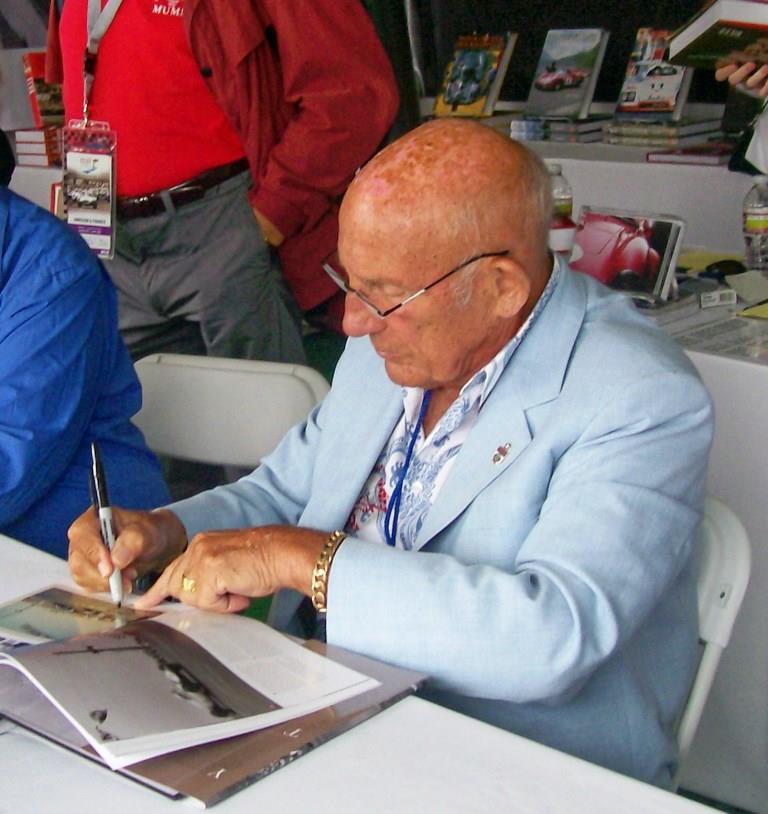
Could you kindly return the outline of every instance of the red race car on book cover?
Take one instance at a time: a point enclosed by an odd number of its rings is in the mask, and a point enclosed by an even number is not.
[[[549,91],[555,91],[567,88],[574,88],[580,86],[585,79],[589,76],[589,72],[583,69],[575,67],[557,68],[553,63],[535,79],[535,87],[540,90]]]

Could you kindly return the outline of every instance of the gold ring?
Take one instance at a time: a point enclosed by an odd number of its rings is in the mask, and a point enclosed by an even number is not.
[[[196,580],[192,578],[186,576],[182,576],[182,589],[184,592],[195,593],[197,589]]]

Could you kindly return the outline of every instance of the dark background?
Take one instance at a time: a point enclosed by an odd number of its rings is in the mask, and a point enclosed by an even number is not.
[[[527,0],[415,0],[421,31],[423,67],[427,95],[435,96],[444,69],[452,54],[457,35],[468,33],[496,33],[511,29],[519,34],[500,99],[505,100],[523,100],[527,97],[536,64],[548,28],[602,27],[611,32],[594,99],[599,102],[616,102],[637,28],[646,27],[674,29],[683,23],[703,5],[703,0],[592,0],[566,0],[538,3]],[[715,82],[712,72],[696,71],[688,100],[694,102],[725,102],[727,83]]]

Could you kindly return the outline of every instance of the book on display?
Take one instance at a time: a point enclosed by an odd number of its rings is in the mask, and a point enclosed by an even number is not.
[[[435,116],[450,116],[481,117],[492,116],[517,38],[516,32],[506,32],[502,34],[476,34],[462,35],[457,39],[452,58],[446,68],[440,89],[436,97],[433,112]]]
[[[667,137],[676,137],[699,134],[717,133],[721,127],[721,118],[698,119],[684,118],[678,121],[660,121],[640,120],[632,121],[624,119],[609,122],[605,128],[606,133],[610,135],[646,136]]]
[[[683,66],[673,65],[665,60],[670,31],[664,29],[643,27],[638,30],[628,62],[615,113],[619,117],[668,118],[677,119],[681,117],[688,94],[692,77],[692,69]]]
[[[646,156],[647,162],[658,163],[696,164],[705,165],[722,165],[728,163],[734,151],[734,144],[725,142],[715,142],[708,144],[694,145],[672,149],[649,151]]]
[[[22,59],[28,95],[34,122],[36,127],[43,127],[47,125],[62,125],[64,120],[64,112],[62,92],[62,87],[60,83],[50,83],[45,81],[45,51],[29,51],[22,54]]]
[[[709,140],[722,138],[722,134],[718,130],[710,133],[679,136],[671,135],[614,135],[607,132],[604,136],[604,142],[608,144],[659,147],[680,147],[689,145],[704,144]]]
[[[545,117],[554,116],[565,116],[581,120],[588,116],[610,32],[597,28],[579,29],[551,29],[547,32],[524,109],[526,114]]]

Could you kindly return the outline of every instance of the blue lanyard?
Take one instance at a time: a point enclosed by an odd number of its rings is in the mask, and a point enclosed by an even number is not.
[[[410,438],[404,462],[396,485],[388,502],[387,509],[385,515],[384,532],[387,545],[394,547],[396,543],[398,520],[402,498],[403,487],[406,475],[412,459],[414,447],[422,426],[423,422],[431,397],[431,390],[425,390],[418,417]]]

